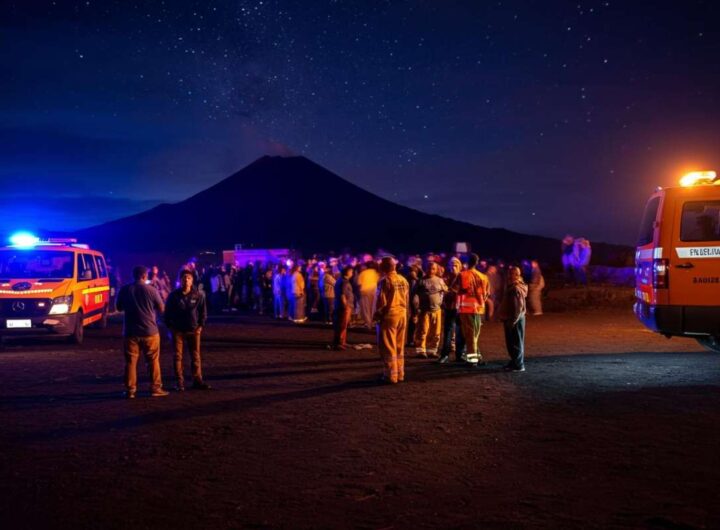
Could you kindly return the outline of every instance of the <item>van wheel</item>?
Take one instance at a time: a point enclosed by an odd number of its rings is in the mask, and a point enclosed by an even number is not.
[[[720,353],[720,337],[707,336],[705,337],[697,338],[697,340],[701,345],[710,350],[716,352]]]
[[[73,334],[69,338],[69,342],[73,344],[82,344],[84,338],[83,315],[82,311],[79,311],[76,315],[76,319],[75,328]]]
[[[93,327],[96,329],[106,329],[108,325],[108,309],[107,305],[106,305],[102,313],[101,319],[100,319],[94,323]]]

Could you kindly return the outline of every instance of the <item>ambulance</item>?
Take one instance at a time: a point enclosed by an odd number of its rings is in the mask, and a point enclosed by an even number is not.
[[[65,337],[72,343],[80,344],[83,340],[85,327],[92,324],[103,329],[107,324],[110,291],[108,271],[103,254],[73,239],[53,239],[41,240],[26,232],[11,236],[10,246],[0,247],[0,336],[37,336],[50,334]]]
[[[634,311],[638,319],[650,329],[667,337],[678,336],[695,338],[699,343],[711,350],[720,352],[720,179],[713,170],[688,173],[680,181],[680,186],[656,190],[649,199],[642,219],[636,251],[636,282]]]

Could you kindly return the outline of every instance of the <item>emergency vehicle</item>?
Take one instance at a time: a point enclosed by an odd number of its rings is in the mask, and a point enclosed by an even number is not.
[[[41,240],[29,234],[21,233],[12,237],[10,246],[0,247],[0,334],[7,336],[34,336],[50,334],[67,337],[70,342],[80,344],[83,340],[84,328],[91,324],[101,328],[106,328],[110,293],[108,272],[103,254],[73,239],[53,239]]]
[[[664,189],[658,188],[649,199],[642,219],[636,253],[636,283],[634,311],[639,320],[650,329],[668,337],[675,336],[691,337],[707,348],[720,352],[720,179],[714,171],[691,172],[680,179],[680,186]]]

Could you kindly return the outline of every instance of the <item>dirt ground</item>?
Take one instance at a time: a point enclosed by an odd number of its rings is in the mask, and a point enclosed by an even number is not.
[[[116,322],[105,331],[89,331],[82,348],[42,341],[8,342],[0,353],[0,519],[3,529],[28,528],[368,528],[720,528],[720,355],[704,351],[692,340],[664,338],[645,331],[625,309],[547,315],[528,321],[526,373],[502,373],[505,357],[500,324],[484,325],[480,344],[489,364],[484,370],[409,358],[407,382],[391,387],[376,384],[379,367],[376,350],[326,351],[331,331],[319,325],[297,326],[260,317],[215,317],[208,327],[204,346],[205,372],[212,391],[174,392],[166,398],[149,398],[144,371],[138,400],[122,400],[120,326]],[[173,388],[171,358],[165,343],[162,359],[166,387]],[[351,343],[371,342],[372,335],[351,331]]]

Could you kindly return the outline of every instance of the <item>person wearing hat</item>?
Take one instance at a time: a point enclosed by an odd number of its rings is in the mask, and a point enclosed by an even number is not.
[[[383,364],[383,374],[381,380],[386,383],[397,383],[404,380],[404,353],[407,325],[407,314],[409,303],[409,285],[406,279],[396,272],[395,262],[392,257],[383,257],[380,266],[380,271],[383,276],[378,284],[377,295],[377,305],[374,319],[377,323],[378,348]]]

